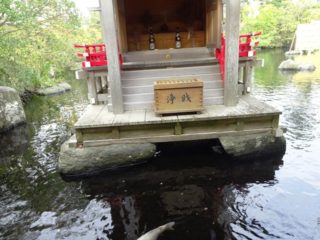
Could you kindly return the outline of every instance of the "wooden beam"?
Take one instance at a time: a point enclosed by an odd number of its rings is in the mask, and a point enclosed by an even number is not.
[[[119,58],[119,54],[118,41],[117,37],[118,35],[117,31],[118,27],[117,26],[115,12],[116,0],[100,0],[102,27],[104,41],[106,45],[106,50],[108,61],[108,75],[110,87],[111,103],[112,107],[111,111],[116,114],[124,113],[122,92],[121,79],[121,74]]]
[[[226,0],[226,18],[225,31],[226,39],[225,62],[225,91],[224,102],[226,106],[233,106],[237,105],[239,99],[238,96],[238,83],[237,85],[238,77],[239,53],[239,39],[240,17],[240,0]]]

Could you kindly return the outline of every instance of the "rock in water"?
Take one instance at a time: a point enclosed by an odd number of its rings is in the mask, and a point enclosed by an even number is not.
[[[172,222],[168,223],[152,230],[143,235],[136,240],[157,240],[160,234],[164,232],[165,231],[170,230],[174,230],[174,228],[175,222]]]
[[[15,89],[8,87],[1,86],[0,89],[0,132],[3,132],[8,130],[16,126],[26,122],[26,118],[22,103],[19,95]]]
[[[60,173],[68,177],[76,177],[86,175],[92,175],[97,174],[105,170],[108,170],[140,164],[153,157],[156,151],[156,146],[150,143],[136,144],[114,144],[103,146],[91,147],[77,148],[69,147],[67,142],[62,145],[58,165]]]
[[[294,61],[290,59],[287,60],[282,62],[279,67],[280,70],[293,70],[298,71],[300,70],[299,65],[299,64]]]
[[[316,70],[316,69],[315,65],[306,63],[302,64],[299,64],[294,61],[294,60],[289,59],[287,60],[282,62],[279,67],[280,70],[297,71],[309,71],[311,72]]]
[[[37,94],[41,96],[47,96],[61,94],[71,90],[71,86],[67,83],[63,82],[55,86],[50,87],[37,90],[36,93]]]
[[[301,71],[305,71],[312,72],[316,70],[316,66],[312,64],[306,64],[308,63],[299,65],[299,67]]]

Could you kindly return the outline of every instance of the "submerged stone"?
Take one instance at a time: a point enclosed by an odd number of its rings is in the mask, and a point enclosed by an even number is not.
[[[64,93],[71,90],[71,86],[67,83],[64,82],[59,84],[58,85],[46,88],[40,89],[36,91],[36,94],[43,96],[55,95],[59,94]]]
[[[26,122],[26,118],[22,103],[19,95],[15,89],[8,87],[1,86],[0,89],[0,132],[3,132],[16,126]]]
[[[153,157],[156,152],[156,145],[148,143],[138,144],[113,144],[105,146],[93,147],[75,148],[69,147],[68,142],[62,144],[58,166],[60,173],[66,176],[76,176],[97,174],[103,171],[140,164]]]

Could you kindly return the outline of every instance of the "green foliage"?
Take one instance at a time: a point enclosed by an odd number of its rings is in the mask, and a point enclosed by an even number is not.
[[[261,38],[261,47],[286,47],[290,44],[298,24],[304,23],[308,23],[313,20],[320,20],[320,5],[311,0],[294,1],[288,0],[272,0],[270,1],[266,1],[258,8],[254,8],[248,3],[244,3],[243,6],[241,15],[242,19],[242,26],[241,31],[244,33],[258,31],[263,31],[263,34]]]
[[[88,39],[94,38],[97,36],[87,37],[84,30],[81,25],[81,20],[72,0],[2,0],[0,6],[0,85],[6,85],[16,88],[22,92],[25,88],[32,89],[47,86],[59,82],[64,75],[67,68],[73,65],[75,61],[75,50],[72,45],[77,42],[84,42]]]

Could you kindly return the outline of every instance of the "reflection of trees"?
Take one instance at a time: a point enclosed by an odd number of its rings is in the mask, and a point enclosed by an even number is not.
[[[235,197],[232,191],[228,191],[228,186],[243,185],[250,183],[273,181],[275,172],[281,162],[272,160],[255,163],[237,164],[220,163],[212,164],[212,155],[205,156],[184,156],[179,160],[177,156],[170,158],[160,158],[148,166],[133,169],[109,176],[102,176],[98,178],[88,179],[83,182],[83,189],[88,195],[99,196],[107,200],[111,207],[112,218],[114,229],[107,234],[113,239],[134,239],[149,230],[171,221],[178,221],[175,231],[165,233],[165,239],[210,239],[214,232],[220,240],[230,232],[228,226],[233,223],[234,218],[230,218],[228,214],[229,209]],[[188,163],[190,159],[198,162],[197,166]],[[175,164],[180,164],[179,169],[171,166]],[[205,164],[201,166],[201,158]]]
[[[255,78],[254,80],[257,85],[265,87],[276,87],[285,85],[288,81],[288,79],[280,74],[279,73],[278,67],[283,60],[285,60],[284,53],[285,52],[281,49],[276,49],[272,50],[264,50],[258,53],[257,58],[260,59],[264,59],[265,63],[264,67],[255,68],[254,70],[254,74]]]
[[[303,89],[291,90],[289,94],[283,102],[285,110],[283,115],[285,120],[286,127],[288,128],[288,132],[287,136],[291,141],[297,148],[303,148],[310,143],[313,138],[314,140],[314,132],[313,130],[317,124],[316,116],[318,109],[317,105],[314,105],[313,102],[314,96],[312,96],[312,91],[313,91],[311,86],[307,86]]]

